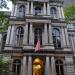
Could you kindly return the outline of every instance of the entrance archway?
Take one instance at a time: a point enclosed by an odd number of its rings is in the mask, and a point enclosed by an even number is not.
[[[34,58],[33,65],[33,75],[42,75],[43,71],[43,65],[44,67],[43,62],[40,58],[36,58],[35,60]]]

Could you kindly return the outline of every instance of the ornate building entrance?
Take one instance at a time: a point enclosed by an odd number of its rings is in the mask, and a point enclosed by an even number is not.
[[[42,75],[44,70],[43,71],[44,64],[43,66],[43,62],[40,58],[36,58],[35,60],[34,58],[33,65],[33,75]]]

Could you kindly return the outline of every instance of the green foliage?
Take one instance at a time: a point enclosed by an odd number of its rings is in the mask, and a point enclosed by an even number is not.
[[[5,71],[6,65],[7,67],[8,62],[3,61],[3,58],[0,57],[0,73],[1,75],[4,69]]]
[[[75,20],[75,5],[71,5],[69,6],[64,9],[65,17],[66,20]]]
[[[15,3],[15,0],[0,0],[0,9],[7,8],[5,9],[9,9],[7,5],[7,2],[12,1],[10,2]]]
[[[1,9],[6,8],[8,9],[7,4],[8,0],[7,1],[5,0],[0,0],[0,7]]]
[[[5,15],[5,12],[0,12],[0,32],[2,32],[6,30],[7,30],[7,29],[9,25],[9,20],[7,15]]]

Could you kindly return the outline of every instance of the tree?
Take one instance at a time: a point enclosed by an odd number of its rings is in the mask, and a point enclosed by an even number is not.
[[[65,17],[66,20],[75,20],[75,5],[71,5],[69,6],[64,9]]]
[[[6,69],[9,63],[9,61],[4,61],[2,57],[0,57],[0,75],[2,75],[5,70],[6,72]]]
[[[9,9],[7,5],[7,2],[12,1],[14,4],[15,2],[15,0],[0,0],[0,9],[7,8],[5,9]]]
[[[1,8],[0,15],[0,32],[2,32],[6,30],[7,30],[8,26],[10,25],[9,22],[8,15],[4,14],[7,12],[3,12],[2,9],[4,8],[9,9],[7,5],[7,3],[8,1],[12,1],[14,4],[15,0],[4,0],[0,0],[0,10]]]

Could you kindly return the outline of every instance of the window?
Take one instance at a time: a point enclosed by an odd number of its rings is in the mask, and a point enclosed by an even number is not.
[[[73,27],[75,28],[75,23],[73,23]]]
[[[22,46],[23,44],[23,39],[24,31],[23,27],[19,26],[21,27],[17,27],[16,32],[16,41],[15,39],[16,43],[16,46]]]
[[[34,42],[35,46],[39,38],[41,46],[42,44],[42,29],[40,28],[35,28],[34,34],[35,34]]]
[[[3,36],[2,45],[2,49],[4,49],[6,41],[7,34],[4,34]]]
[[[60,60],[56,60],[55,64],[56,66],[56,75],[64,75],[63,64],[64,63]]]
[[[19,17],[24,17],[25,15],[25,6],[23,5],[22,4],[19,8]]]
[[[14,60],[13,65],[13,75],[20,75],[21,69],[21,61],[19,59],[15,59],[17,60]]]
[[[56,48],[61,48],[61,41],[60,36],[60,32],[58,28],[53,28],[53,32],[52,33],[54,46]]]
[[[51,15],[54,19],[55,18],[57,17],[57,11],[55,7],[51,7],[50,12],[51,10]]]
[[[35,15],[40,15],[41,13],[41,8],[40,7],[36,7],[35,10]]]

